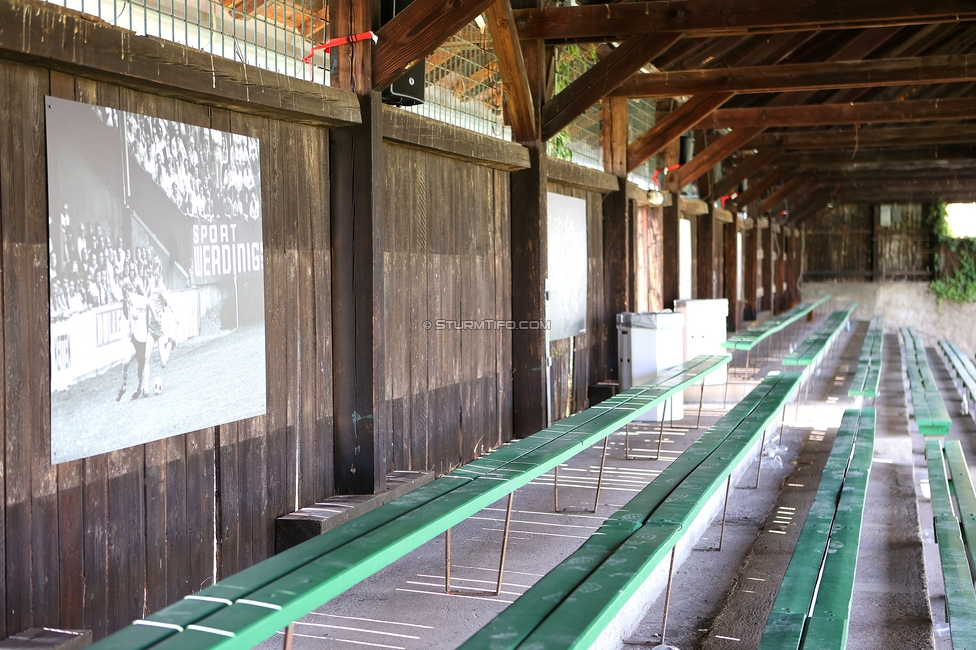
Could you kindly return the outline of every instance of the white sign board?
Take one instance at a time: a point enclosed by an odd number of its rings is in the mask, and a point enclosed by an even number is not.
[[[549,323],[549,340],[557,340],[579,335],[585,332],[586,320],[588,268],[587,243],[587,213],[585,200],[548,192],[548,271],[546,319]]]

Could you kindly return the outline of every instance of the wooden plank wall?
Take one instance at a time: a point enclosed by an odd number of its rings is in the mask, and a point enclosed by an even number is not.
[[[377,405],[377,439],[391,441],[391,469],[404,469],[446,471],[512,438],[511,332],[504,329],[457,329],[452,323],[439,331],[436,320],[481,322],[511,318],[511,279],[508,173],[398,145],[386,144],[387,180],[386,241],[384,251],[385,320],[384,387]]]
[[[663,269],[662,258],[663,254],[661,226],[662,222],[662,209],[658,207],[639,206],[636,213],[635,236],[635,285],[636,289],[635,310],[639,312],[660,311],[663,307],[662,289],[663,285]]]
[[[873,220],[871,206],[866,204],[847,204],[836,206],[812,223],[808,222],[803,225],[805,264],[804,262],[805,279],[814,280],[833,278],[855,280],[870,280],[873,274],[872,264],[873,246]]]
[[[332,493],[332,380],[328,186],[328,130],[205,107],[0,59],[0,278],[0,393],[2,397],[0,480],[0,638],[36,626],[88,628],[99,638],[160,607],[271,555],[274,518]],[[266,271],[268,415],[51,467],[50,463],[46,151],[44,97],[48,94],[260,138]]]
[[[602,194],[551,182],[548,188],[550,192],[583,199],[587,202],[587,223],[588,275],[586,332],[582,335],[550,342],[550,353],[552,364],[550,373],[551,411],[553,422],[588,407],[587,390],[590,385],[607,378],[602,362],[602,342],[606,336],[616,336],[616,332],[606,332],[604,313],[605,306],[603,272],[603,251]]]

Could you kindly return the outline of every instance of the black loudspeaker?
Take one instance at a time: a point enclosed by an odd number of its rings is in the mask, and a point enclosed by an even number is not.
[[[384,103],[401,107],[418,105],[424,103],[425,67],[425,60],[421,60],[411,68],[403,75],[382,91],[382,99]],[[381,24],[386,24],[398,13],[410,4],[411,0],[381,0],[380,14]]]

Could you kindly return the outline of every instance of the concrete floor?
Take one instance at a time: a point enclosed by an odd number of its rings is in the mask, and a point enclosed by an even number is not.
[[[722,387],[708,387],[700,430],[695,428],[697,390],[687,392],[685,418],[665,426],[662,461],[654,461],[658,431],[655,423],[633,425],[630,451],[641,459],[625,460],[623,431],[611,436],[605,479],[597,514],[591,513],[602,446],[589,449],[560,468],[560,506],[570,512],[553,513],[553,475],[546,475],[517,491],[502,594],[493,598],[476,592],[494,588],[505,510],[504,499],[453,529],[451,581],[467,595],[444,594],[444,538],[436,538],[296,623],[295,649],[320,649],[359,646],[409,650],[455,648],[577,548],[608,515],[634,495],[723,414]],[[813,376],[808,398],[786,408],[782,439],[767,444],[759,489],[753,489],[758,464],[753,460],[731,494],[723,547],[717,552],[721,511],[676,570],[665,641],[679,648],[755,648],[814,494],[844,409],[857,404],[846,396],[867,324],[855,322],[837,341],[820,374]],[[932,542],[921,437],[910,433],[898,338],[890,334],[886,340],[874,463],[869,484],[848,647],[852,650],[883,648],[948,648],[937,548]],[[615,622],[615,635],[603,647],[653,647],[661,642],[663,587],[644,594],[650,607]],[[772,349],[757,378],[735,377],[728,393],[730,406],[768,371],[781,368],[776,360],[791,340],[785,336]],[[930,360],[952,414],[959,413],[959,402],[941,360],[930,353]],[[969,459],[974,459],[972,419],[959,416],[951,436],[961,438]],[[793,338],[797,341],[815,328],[816,323],[798,326]],[[281,647],[281,636],[262,645],[267,649]]]

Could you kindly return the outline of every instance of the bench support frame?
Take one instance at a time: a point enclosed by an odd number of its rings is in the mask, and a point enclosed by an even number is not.
[[[514,497],[514,491],[508,495],[508,501],[502,543],[496,587],[494,591],[485,591],[481,592],[455,589],[451,588],[451,530],[449,527],[445,532],[445,593],[452,595],[479,596],[497,596],[501,594],[506,559]]]

